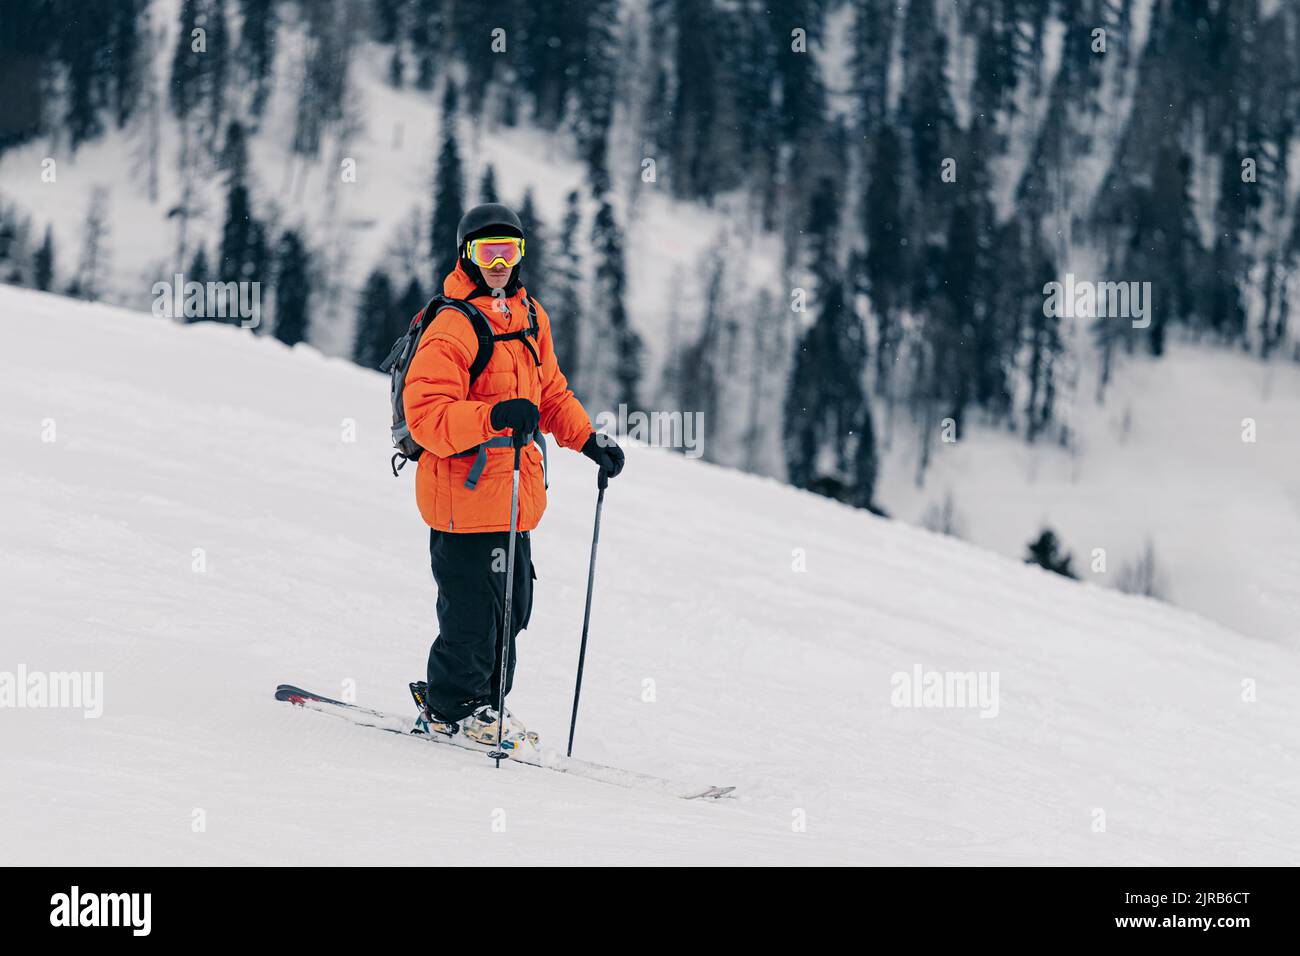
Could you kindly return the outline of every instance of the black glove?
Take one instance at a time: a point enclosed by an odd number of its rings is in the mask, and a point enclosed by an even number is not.
[[[624,467],[625,459],[623,450],[611,439],[602,440],[594,431],[581,448],[582,453],[597,464],[609,477],[616,477]]]
[[[528,399],[516,398],[495,403],[490,413],[490,423],[495,430],[510,428],[515,436],[531,435],[537,430],[540,418],[539,408]]]

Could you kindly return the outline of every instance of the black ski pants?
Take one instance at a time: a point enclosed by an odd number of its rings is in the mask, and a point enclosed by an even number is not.
[[[427,672],[427,700],[437,715],[449,721],[461,720],[486,702],[499,708],[500,662],[509,532],[459,533],[431,530],[430,548],[432,571],[438,589],[437,610],[439,632],[429,652]],[[506,683],[507,694],[511,688],[515,663],[515,638],[528,624],[532,607],[534,573],[529,532],[516,534],[515,564]]]

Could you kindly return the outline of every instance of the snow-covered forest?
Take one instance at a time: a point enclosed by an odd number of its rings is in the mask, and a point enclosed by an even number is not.
[[[490,5],[457,0],[13,0],[0,13],[0,281],[157,312],[157,282],[218,283],[182,321],[224,321],[373,368],[448,272],[461,211],[490,198],[516,205],[529,229],[525,281],[554,317],[557,352],[579,396],[595,412],[700,416],[702,456],[1036,561],[1105,583],[1187,604],[1246,631],[1287,638],[1299,599],[1292,585],[1265,583],[1268,610],[1244,594],[1291,560],[1250,547],[1262,524],[1296,529],[1294,415],[1300,384],[1293,284],[1299,248],[1300,5],[1270,0],[513,0]],[[1259,510],[1225,531],[1198,519],[1219,492],[1188,484],[1211,469],[1220,488],[1258,481]],[[226,307],[219,284],[259,282],[258,322]],[[1259,425],[1261,449],[1242,452],[1246,420]],[[1154,462],[1180,462],[1167,482],[1154,482]]]

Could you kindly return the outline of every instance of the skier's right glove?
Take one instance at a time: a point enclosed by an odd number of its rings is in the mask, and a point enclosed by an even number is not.
[[[490,413],[490,423],[495,430],[511,429],[516,436],[530,435],[538,429],[540,414],[538,407],[528,399],[516,398],[495,403]]]

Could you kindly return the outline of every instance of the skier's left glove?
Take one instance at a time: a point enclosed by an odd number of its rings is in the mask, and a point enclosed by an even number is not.
[[[603,439],[593,432],[581,448],[581,452],[595,463],[611,478],[616,477],[624,467],[625,459],[623,450],[611,439]]]

